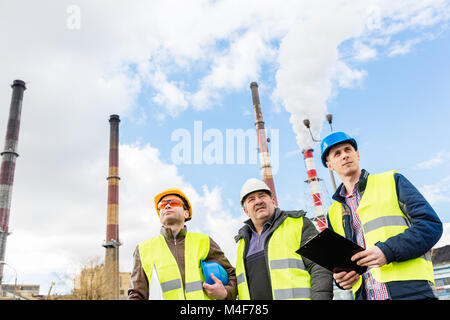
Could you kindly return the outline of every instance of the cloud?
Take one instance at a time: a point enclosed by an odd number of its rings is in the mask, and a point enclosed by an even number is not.
[[[382,0],[384,1],[378,1],[372,6],[374,13],[377,28],[376,29],[387,35],[392,35],[403,31],[407,29],[422,29],[431,26],[448,19],[450,16],[450,11],[447,2],[442,0],[431,0],[426,2],[417,0],[414,1],[404,0],[392,2]]]
[[[418,163],[415,167],[419,169],[430,169],[436,166],[444,163],[449,160],[450,160],[450,152],[444,150],[435,154],[429,159],[422,162]]]
[[[370,60],[376,58],[377,54],[377,50],[374,48],[364,44],[363,43],[359,41],[355,41],[354,46],[355,53],[354,58],[356,61],[365,62]]]
[[[412,39],[406,41],[402,43],[397,41],[389,50],[388,56],[393,57],[391,56],[403,55],[408,54],[413,46],[424,40],[421,39]]]
[[[443,226],[443,233],[439,241],[435,244],[433,248],[439,248],[448,245],[450,245],[450,223],[444,223]]]
[[[207,109],[220,102],[220,91],[243,89],[260,76],[261,65],[265,63],[280,66],[274,95],[282,101],[288,111],[298,114],[291,119],[299,141],[305,140],[303,129],[296,121],[314,110],[324,111],[326,102],[336,91],[332,82],[336,80],[337,88],[348,88],[359,84],[366,77],[366,72],[341,58],[339,46],[347,41],[353,42],[354,54],[350,60],[361,63],[376,57],[377,51],[372,44],[373,38],[388,37],[411,28],[425,28],[449,18],[449,9],[445,1],[429,1],[425,4],[420,1],[363,1],[350,5],[343,1],[333,3],[318,1],[314,4],[288,0],[283,7],[275,1],[214,1],[196,0],[181,4],[172,0],[151,2],[134,0],[124,4],[107,5],[103,2],[80,1],[74,6],[80,10],[80,28],[71,30],[67,26],[70,16],[65,5],[46,1],[36,4],[18,1],[5,12],[5,21],[12,25],[19,22],[36,28],[26,28],[16,25],[14,36],[4,31],[2,36],[15,50],[5,53],[4,61],[11,67],[16,59],[38,65],[51,57],[54,69],[59,61],[66,63],[72,59],[78,59],[85,62],[108,78],[120,73],[140,81],[141,87],[150,86],[154,93],[151,100],[175,117],[190,107],[200,110]],[[392,56],[409,52],[414,45],[421,41],[416,38],[394,43],[388,54]],[[291,104],[290,90],[280,90],[288,84],[279,81],[285,81],[297,86],[295,97],[305,99],[300,101],[304,110],[296,110]],[[178,82],[179,74],[192,74],[192,83]],[[306,74],[284,75],[286,67]],[[40,21],[35,12],[44,12],[46,17],[44,22]],[[313,125],[313,132],[319,132],[320,126]],[[41,39],[40,43],[34,40],[19,42],[23,39]],[[316,98],[310,99],[322,91]]]
[[[236,90],[246,86],[254,79],[258,79],[261,68],[263,62],[273,60],[274,50],[260,37],[263,36],[253,30],[249,30],[232,42],[224,54],[220,54],[213,60],[210,73],[201,79],[201,87],[199,91],[195,93],[191,104],[197,109],[202,110],[211,105],[210,99],[214,97],[216,91],[227,91]]]
[[[157,94],[151,99],[155,102],[161,105],[164,105],[170,115],[176,116],[187,108],[188,104],[186,100],[185,93],[179,88],[175,82],[168,81],[166,75],[159,71],[152,75],[152,83],[154,87],[157,91]]]
[[[450,202],[450,176],[444,178],[438,182],[434,184],[429,185],[425,185],[419,188],[420,191],[431,205],[441,202]]]
[[[338,62],[336,67],[337,79],[339,87],[344,88],[350,88],[355,86],[359,83],[361,83],[363,79],[367,76],[367,72],[363,70],[360,70],[352,69],[344,63],[342,62]]]
[[[449,6],[442,1],[430,1],[425,4],[418,1],[398,1],[394,3],[386,1],[365,2],[360,0],[357,5],[353,4],[348,6],[341,2],[323,5],[319,8],[314,5],[308,6],[304,16],[296,21],[281,40],[278,56],[279,67],[276,74],[277,83],[274,92],[274,98],[281,101],[287,111],[291,114],[290,121],[297,136],[297,143],[301,150],[310,148],[315,144],[301,121],[307,117],[311,122],[311,129],[314,137],[319,137],[326,112],[327,101],[335,96],[340,88],[348,88],[359,84],[368,75],[364,69],[352,67],[355,63],[365,62],[378,56],[376,47],[389,45],[391,37],[405,30],[428,27],[449,18]],[[396,41],[389,51],[390,56],[409,53],[421,40],[422,36],[402,41]],[[345,52],[348,46],[353,47],[350,54]]]
[[[308,118],[311,122],[311,128],[314,136],[319,136],[326,109],[326,103],[332,94],[333,80],[337,79],[338,85],[346,87],[351,86],[355,80],[360,80],[364,75],[363,71],[353,70],[344,62],[339,60],[338,46],[348,39],[360,36],[364,29],[364,21],[363,16],[358,14],[363,8],[362,4],[352,7],[342,6],[328,3],[325,10],[312,14],[306,19],[297,21],[282,40],[278,56],[279,68],[276,74],[277,85],[274,92],[275,97],[281,101],[287,111],[291,113],[290,121],[297,135],[297,142],[300,148],[304,149],[315,145],[303,123],[303,119]],[[314,11],[319,9],[313,6]]]

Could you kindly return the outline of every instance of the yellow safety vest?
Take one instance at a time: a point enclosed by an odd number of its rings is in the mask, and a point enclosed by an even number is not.
[[[360,202],[357,212],[362,224],[366,247],[368,249],[374,246],[378,241],[383,242],[392,237],[403,232],[409,227],[410,223],[408,219],[399,207],[394,176],[395,171],[390,171],[380,174],[373,174],[368,176],[366,188]],[[370,268],[369,270],[377,282],[383,283],[393,281],[420,280],[428,280],[434,284],[434,274],[430,254],[428,253],[423,256],[402,262],[392,262],[379,268]],[[329,209],[329,221],[335,232],[345,237],[345,233],[343,225],[343,212],[341,203],[335,201]],[[361,287],[362,279],[360,278],[352,287],[353,295]]]
[[[301,232],[303,224],[303,217],[295,218],[291,217],[287,217],[285,221],[276,229],[269,240],[268,249],[268,266],[272,290],[272,296],[274,300],[289,299],[310,299],[311,295],[310,274],[306,271],[301,256],[295,252],[299,248],[301,240]],[[244,254],[245,240],[241,238],[238,245],[236,269],[238,288],[238,295],[240,300],[251,300],[248,286],[244,263]]]
[[[209,236],[203,234],[187,232],[185,239],[185,288],[183,288],[182,278],[179,269],[178,265],[165,240],[162,235],[147,240],[139,244],[139,250],[141,263],[149,282],[149,291],[153,268],[155,266],[163,294],[164,300],[211,300],[203,290],[202,283],[204,279],[200,261],[205,259],[209,252],[210,245],[209,240]]]

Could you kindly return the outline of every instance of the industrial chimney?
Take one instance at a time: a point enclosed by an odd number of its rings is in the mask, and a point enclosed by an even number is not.
[[[2,157],[0,176],[0,261],[4,261],[7,237],[9,234],[9,221],[11,202],[12,191],[15,168],[15,161],[18,156],[17,149],[19,133],[23,94],[26,89],[25,82],[21,80],[15,80],[11,86],[13,90],[12,95],[6,134],[4,151],[0,154]],[[2,284],[4,263],[0,263],[0,285]]]
[[[263,119],[261,109],[258,89],[258,85],[255,81],[250,84],[251,89],[255,115],[255,122],[258,140],[259,155],[262,175],[264,182],[268,185],[272,192],[273,197],[275,201],[275,205],[278,206],[276,194],[270,161],[268,150],[267,141]]]
[[[319,185],[319,179],[316,172],[313,154],[313,149],[309,149],[307,150],[303,150],[304,158],[308,176],[308,180],[304,181],[309,184],[313,200],[315,213],[315,218],[313,219],[316,223],[320,232],[327,227],[324,209],[321,198],[320,190]]]
[[[109,300],[119,300],[119,247],[121,244],[119,240],[119,227],[118,216],[119,212],[118,199],[119,192],[118,191],[120,177],[119,176],[118,166],[119,166],[118,160],[119,154],[118,150],[119,146],[119,125],[120,119],[118,115],[112,114],[109,119],[110,125],[110,138],[109,161],[109,173],[107,178],[108,184],[107,218],[106,239],[103,245],[105,248],[105,278],[106,298]]]

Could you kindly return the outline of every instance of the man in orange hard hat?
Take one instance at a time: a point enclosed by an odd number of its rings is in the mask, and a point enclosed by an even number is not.
[[[150,284],[154,267],[157,273],[164,299],[171,300],[200,300],[221,299],[234,300],[236,296],[236,282],[235,269],[231,265],[221,249],[209,236],[199,233],[188,232],[184,222],[191,220],[192,216],[192,207],[188,199],[180,189],[170,188],[154,196],[155,207],[162,225],[159,236],[144,241],[138,245],[134,253],[134,263],[128,295],[129,300],[149,299]],[[220,270],[220,272],[209,273],[213,270]],[[208,265],[216,268],[207,268]],[[204,280],[209,279],[209,284]]]

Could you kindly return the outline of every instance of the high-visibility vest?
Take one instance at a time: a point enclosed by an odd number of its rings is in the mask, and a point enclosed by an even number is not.
[[[272,289],[272,296],[274,300],[289,299],[310,299],[311,293],[310,274],[305,268],[303,261],[300,255],[295,252],[300,246],[303,221],[303,217],[294,218],[288,216],[285,221],[275,230],[269,240],[268,249],[268,267]],[[241,238],[238,245],[236,269],[238,288],[238,295],[240,300],[251,300],[248,286],[244,263],[244,254],[245,240]]]
[[[399,207],[394,176],[395,171],[390,171],[380,174],[372,174],[368,176],[366,188],[360,202],[357,213],[361,221],[366,247],[368,249],[374,246],[378,241],[383,242],[392,237],[403,232],[409,228],[410,223],[408,219]],[[424,255],[404,262],[392,262],[381,267],[369,269],[376,281],[383,283],[393,281],[422,280],[428,280],[434,284],[434,276],[430,253],[429,252]],[[329,209],[329,221],[335,232],[345,237],[345,233],[343,225],[343,215],[342,204],[335,201]],[[352,287],[353,295],[361,287],[362,279],[360,278]]]
[[[204,279],[200,261],[205,259],[209,252],[210,245],[209,236],[203,234],[187,232],[185,239],[185,284],[184,288],[178,265],[163,236],[161,235],[145,241],[139,244],[139,250],[141,263],[149,282],[149,291],[153,269],[155,266],[162,291],[165,300],[211,300],[203,290],[202,283]]]

